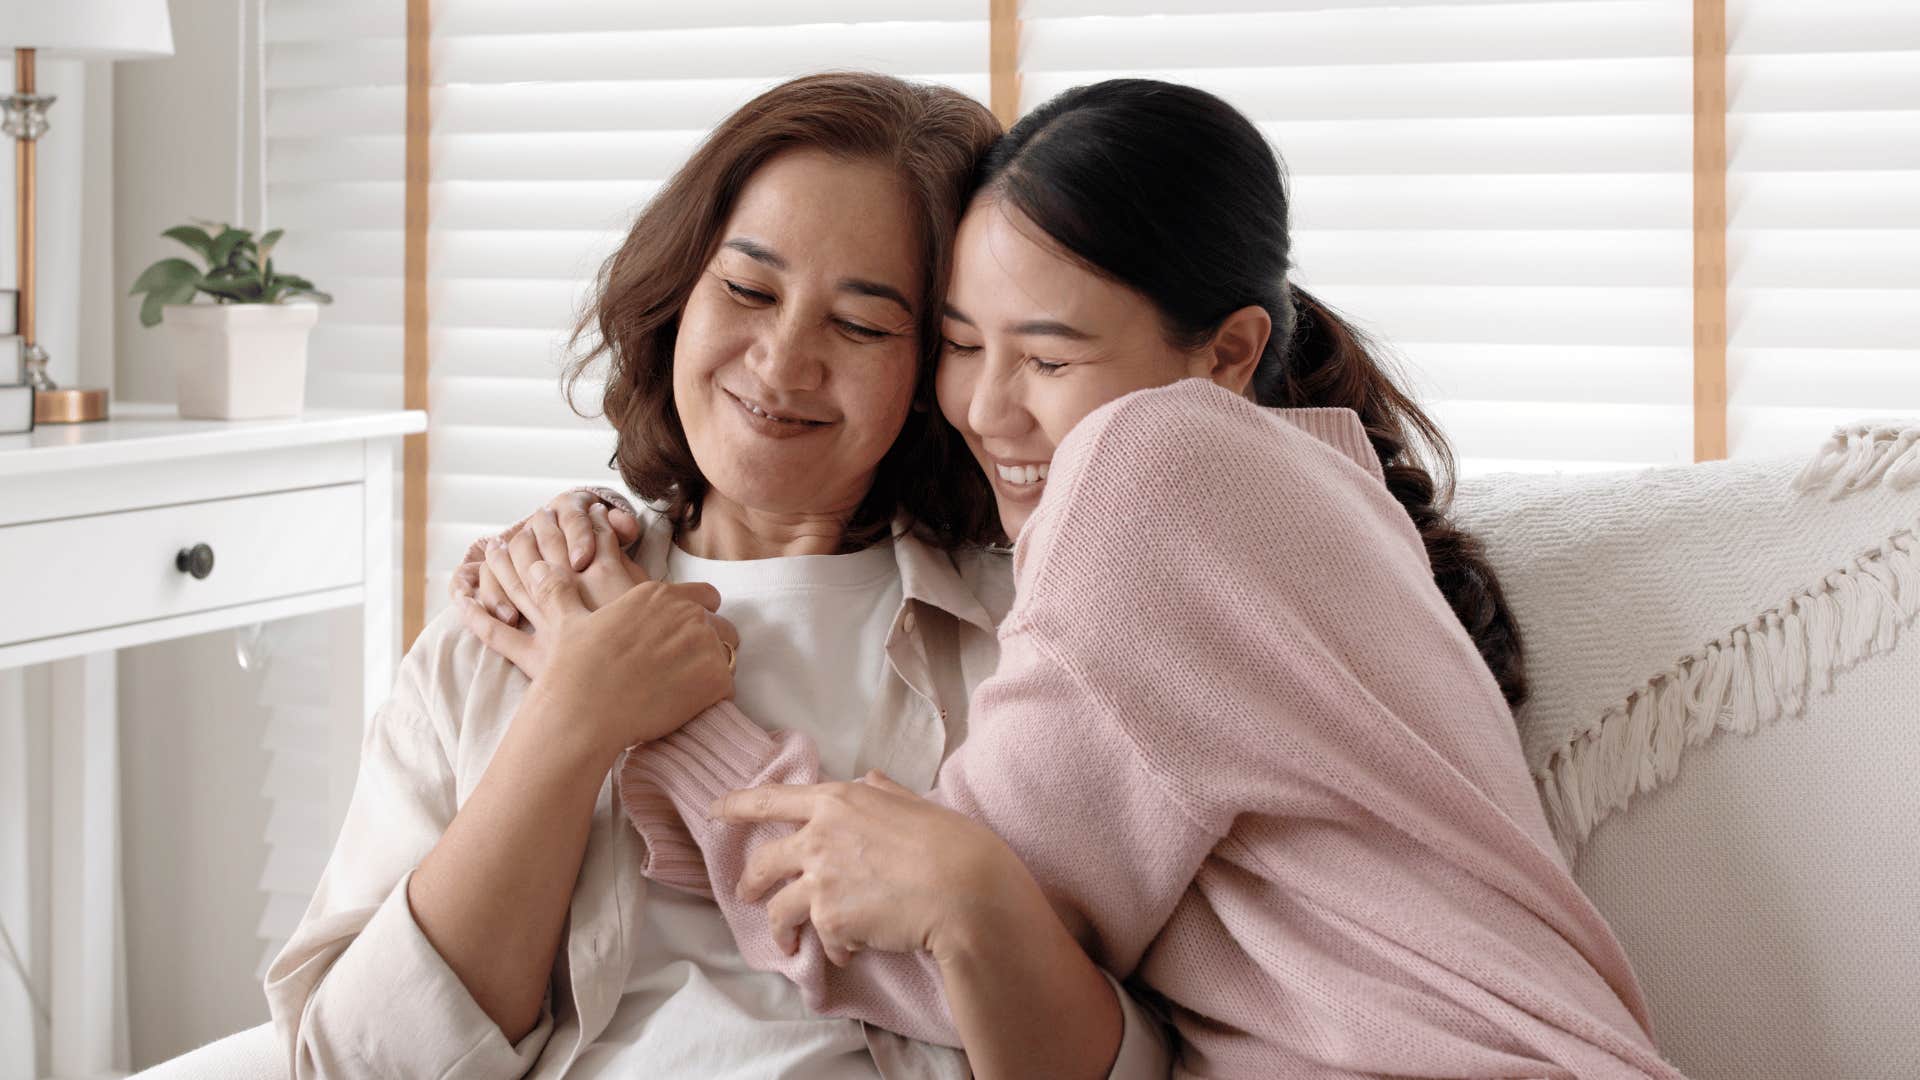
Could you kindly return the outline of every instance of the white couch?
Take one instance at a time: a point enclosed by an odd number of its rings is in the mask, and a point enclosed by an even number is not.
[[[1518,715],[1526,757],[1574,874],[1620,934],[1647,994],[1662,1051],[1696,1080],[1920,1077],[1920,753],[1920,633],[1920,426],[1866,425],[1840,433],[1812,460],[1724,463],[1592,476],[1488,476],[1463,484],[1456,505],[1461,521],[1484,539],[1525,633],[1534,698]],[[154,1080],[248,1080],[278,1076],[284,1068],[268,1027],[242,1032],[144,1074]]]
[[[1464,525],[1483,536],[1525,634],[1535,698],[1518,713],[1526,756],[1576,878],[1621,937],[1647,995],[1659,1047],[1696,1080],[1920,1077],[1920,753],[1920,422],[1846,428],[1809,460],[1721,463],[1592,477],[1488,477],[1463,486],[1456,507]]]

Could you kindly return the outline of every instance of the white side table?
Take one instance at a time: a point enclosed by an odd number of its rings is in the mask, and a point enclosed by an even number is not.
[[[171,405],[115,404],[115,418],[104,423],[41,427],[28,436],[0,436],[0,669],[49,664],[46,709],[10,722],[0,701],[0,914],[22,962],[50,974],[36,1004],[20,985],[0,941],[0,1076],[30,1076],[41,1038],[55,1077],[113,1076],[124,1064],[126,1021],[121,929],[119,766],[113,650],[339,607],[361,605],[364,631],[362,718],[371,714],[391,688],[398,640],[394,576],[394,462],[401,436],[426,430],[425,413],[314,411],[294,420],[224,422],[181,420]],[[350,768],[361,732],[341,732],[343,768]],[[338,821],[351,778],[343,778],[333,811]]]

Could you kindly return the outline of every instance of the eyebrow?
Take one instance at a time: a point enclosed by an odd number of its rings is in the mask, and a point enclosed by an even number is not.
[[[912,305],[900,290],[884,283],[861,278],[845,278],[836,283],[839,291],[890,301],[911,315],[913,311]],[[786,271],[789,267],[787,260],[767,246],[749,238],[733,238],[724,242],[723,247],[737,251],[761,263],[780,271]]]
[[[912,306],[900,291],[886,284],[869,280],[848,278],[842,280],[837,284],[840,291],[892,301],[909,314],[913,314]]]
[[[771,249],[753,240],[745,238],[733,238],[724,242],[723,247],[737,251],[757,261],[782,271],[788,269],[787,261]]]
[[[1026,336],[1046,336],[1059,337],[1077,341],[1092,341],[1095,336],[1063,322],[1043,319],[1039,320],[1029,320],[1011,324],[1007,328],[1011,334]],[[944,307],[943,313],[945,317],[976,328],[975,322],[949,304]]]

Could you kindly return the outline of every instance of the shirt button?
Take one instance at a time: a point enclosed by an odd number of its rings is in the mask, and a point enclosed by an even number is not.
[[[913,611],[910,608],[905,614],[902,624],[904,631],[908,634],[914,634],[916,627],[916,619]]]

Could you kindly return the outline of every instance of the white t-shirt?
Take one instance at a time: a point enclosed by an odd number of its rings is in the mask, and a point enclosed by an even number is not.
[[[807,1009],[797,988],[780,975],[749,969],[716,905],[705,899],[650,883],[643,903],[644,923],[624,993],[605,1032],[576,1062],[568,1076],[589,1077],[811,1078],[878,1077],[859,1022],[816,1017]],[[890,672],[884,646],[903,594],[891,541],[852,554],[729,561],[701,559],[674,547],[668,558],[667,580],[711,582],[722,594],[721,611],[741,632],[734,697],[745,713],[768,727],[807,731],[817,742],[824,776],[850,780],[868,769],[865,752]]]

